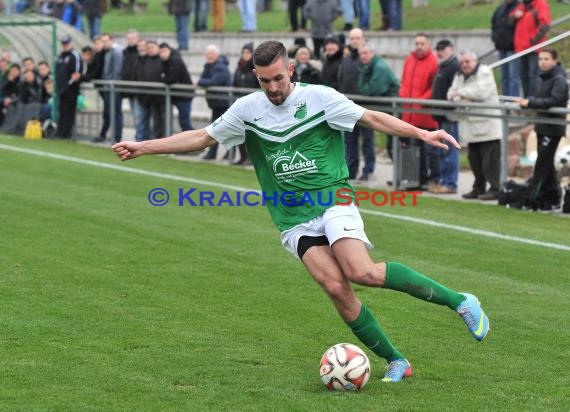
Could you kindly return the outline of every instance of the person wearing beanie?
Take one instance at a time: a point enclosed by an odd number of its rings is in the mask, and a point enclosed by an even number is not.
[[[192,85],[193,83],[189,72],[178,50],[174,50],[166,43],[159,44],[159,55],[162,62],[162,71],[161,76],[162,82],[170,85],[175,84],[181,84]],[[178,109],[178,120],[181,131],[193,129],[191,122],[191,111],[192,97],[186,96],[173,96],[171,100],[173,105]]]
[[[339,86],[339,70],[342,60],[344,51],[341,42],[337,36],[331,36],[325,40],[324,47],[323,63],[321,76],[323,84],[338,90]]]
[[[307,47],[306,41],[304,37],[296,37],[294,40],[294,44],[290,47],[287,50],[288,57],[291,59],[294,59],[299,48],[303,47]]]
[[[249,42],[242,47],[240,59],[238,62],[238,65],[234,73],[233,86],[241,88],[259,88],[258,80],[253,72],[253,43]]]

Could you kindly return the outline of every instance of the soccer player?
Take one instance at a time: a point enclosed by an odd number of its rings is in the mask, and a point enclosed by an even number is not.
[[[454,291],[402,264],[394,262],[373,262],[366,250],[373,247],[366,235],[358,209],[353,205],[312,205],[299,201],[309,193],[312,199],[335,197],[338,190],[351,187],[348,181],[348,171],[344,158],[342,131],[350,131],[356,124],[389,134],[420,139],[433,146],[446,149],[446,142],[460,148],[452,136],[441,130],[429,132],[415,127],[387,114],[364,109],[329,87],[289,82],[293,70],[282,42],[266,41],[254,50],[254,71],[262,90],[239,99],[220,117],[204,129],[182,132],[167,138],[149,141],[116,143],[112,148],[122,161],[148,154],[176,153],[200,150],[219,142],[228,147],[245,143],[253,164],[272,219],[280,231],[283,246],[303,263],[311,275],[329,296],[341,317],[357,336],[369,349],[389,363],[383,382],[397,382],[412,374],[410,364],[391,342],[373,315],[354,293],[351,283],[401,291],[423,300],[445,306],[461,315],[474,339],[481,341],[489,331],[489,322],[474,295]],[[286,192],[291,195],[286,203],[277,201],[280,195]]]

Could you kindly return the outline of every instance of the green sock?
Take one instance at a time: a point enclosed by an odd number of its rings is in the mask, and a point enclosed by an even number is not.
[[[396,262],[386,262],[386,275],[385,288],[405,292],[417,298],[434,303],[447,306],[454,311],[460,303],[465,300],[465,296],[450,289],[404,265]]]
[[[403,355],[396,349],[390,341],[373,315],[363,302],[361,308],[359,315],[356,320],[347,323],[357,338],[376,354],[390,362],[396,359],[404,359]]]

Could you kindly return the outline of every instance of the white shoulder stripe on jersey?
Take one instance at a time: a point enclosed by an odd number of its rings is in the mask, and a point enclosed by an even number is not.
[[[260,129],[245,123],[245,129],[253,132],[261,138],[270,141],[278,143],[282,143],[292,139],[322,123],[326,121],[323,113],[323,115],[316,118],[292,130],[288,133],[282,136],[275,135],[280,132],[277,131],[268,131],[276,134],[267,133]]]

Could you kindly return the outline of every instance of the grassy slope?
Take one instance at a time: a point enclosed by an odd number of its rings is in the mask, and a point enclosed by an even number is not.
[[[384,386],[378,380],[384,363],[373,358],[373,378],[363,394],[327,394],[318,379],[318,360],[327,347],[339,341],[355,341],[300,265],[280,248],[278,237],[263,208],[151,207],[145,196],[152,187],[164,187],[173,193],[179,187],[190,188],[194,185],[9,152],[0,149],[0,208],[2,212],[0,322],[3,332],[0,342],[0,409],[7,410],[316,410],[436,409],[441,410],[516,410],[567,409],[565,359],[568,291],[565,264],[569,253],[483,238],[366,215],[367,233],[378,246],[372,253],[376,259],[392,258],[414,266],[455,288],[477,291],[491,316],[494,331],[482,346],[468,336],[459,320],[443,309],[392,292],[358,288],[359,295],[378,314],[392,338],[414,363],[415,377],[402,385]],[[494,207],[425,198],[417,208],[385,210],[567,244],[567,219],[510,211]],[[128,162],[126,166],[256,187],[252,172],[218,166],[180,162],[163,156]],[[28,142],[0,137],[0,142],[117,164],[108,150],[61,142]]]
[[[404,30],[445,30],[489,28],[490,24],[490,18],[497,4],[482,4],[466,7],[464,0],[430,0],[430,7],[416,8],[411,8],[411,0],[404,0]],[[148,11],[140,14],[134,14],[130,12],[112,10],[102,19],[102,30],[112,32],[124,32],[126,27],[133,27],[144,32],[164,32],[173,31],[174,27],[173,18],[166,14],[161,0],[148,0]],[[258,27],[260,32],[290,31],[286,11],[281,8],[280,2],[274,0],[274,11],[258,14]],[[232,8],[228,10],[226,18],[226,32],[238,32],[241,28],[241,18],[237,9]],[[555,1],[549,1],[553,20],[569,13],[570,8]],[[381,25],[379,2],[371,1],[372,13],[371,26],[373,30]],[[343,23],[340,17],[336,23],[336,29],[342,28]]]

